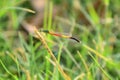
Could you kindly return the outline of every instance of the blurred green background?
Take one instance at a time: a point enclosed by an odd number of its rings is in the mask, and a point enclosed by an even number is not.
[[[53,53],[64,72],[69,76],[70,80],[120,80],[120,10],[119,3],[120,5],[120,0],[4,0],[0,2],[0,80],[58,80],[68,80],[60,72],[55,64],[54,60],[50,56],[48,51],[40,40],[34,37],[34,26],[36,26],[38,30],[43,29],[66,35],[71,35],[81,41],[81,43],[77,43],[76,41],[64,38],[62,38],[42,33],[41,34],[45,40],[50,49]]]

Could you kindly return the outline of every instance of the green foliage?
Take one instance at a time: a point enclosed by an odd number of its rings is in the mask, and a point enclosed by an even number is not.
[[[54,54],[58,62],[61,66],[64,71],[71,79],[72,80],[119,80],[120,78],[120,29],[119,27],[120,23],[119,16],[120,10],[119,3],[120,5],[120,0],[101,0],[102,4],[103,6],[104,4],[104,9],[102,15],[104,16],[100,16],[98,11],[101,10],[101,6],[96,9],[94,3],[100,0],[53,0],[48,3],[50,4],[45,6],[44,14],[43,27],[45,29],[47,29],[53,31],[61,31],[62,34],[65,31],[70,35],[74,36],[82,42],[78,43],[68,39],[65,39],[49,35],[43,35],[47,43],[51,50]],[[60,73],[57,67],[43,44],[37,39],[30,34],[26,36],[23,32],[19,31],[21,27],[20,23],[24,18],[25,20],[26,16],[20,16],[25,14],[25,12],[30,12],[34,13],[35,12],[30,9],[31,5],[26,3],[30,1],[18,0],[3,0],[0,4],[0,60],[0,80],[14,80],[12,79],[19,80],[55,80],[65,80],[64,76]],[[59,5],[61,9],[65,9],[63,13],[60,17],[52,15],[53,13],[54,4]],[[74,8],[77,5],[73,5],[74,1],[78,1],[80,7]],[[79,18],[79,14],[83,14],[85,18],[84,18],[80,16]],[[82,21],[84,20],[86,21],[83,25]],[[70,7],[66,7],[66,1],[67,3],[68,1],[67,6]]]

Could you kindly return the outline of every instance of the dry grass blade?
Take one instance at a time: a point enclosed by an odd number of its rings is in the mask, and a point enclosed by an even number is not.
[[[91,75],[91,73],[90,72],[87,64],[82,56],[78,50],[77,52],[83,63],[83,64],[85,67],[87,74],[87,79],[89,80]]]
[[[83,73],[79,75],[73,80],[83,80],[84,76],[85,78],[85,73]]]
[[[32,10],[27,8],[17,7],[4,7],[6,8],[2,8],[1,10],[10,9],[20,10],[32,13],[34,13],[36,12]]]
[[[108,62],[109,61],[110,61],[112,60],[105,57],[95,50],[84,44],[83,45],[84,47],[95,54],[97,56]]]
[[[30,73],[28,70],[25,70],[25,73],[27,77],[27,80],[31,80]]]
[[[64,79],[67,80],[71,80],[71,78],[66,74],[58,63],[58,62],[54,55],[48,46],[44,38],[43,37],[35,27],[34,26],[35,33],[38,37],[40,41],[41,41],[48,52],[52,58],[55,62],[55,64],[56,64],[58,69],[61,74],[62,76],[63,74]]]

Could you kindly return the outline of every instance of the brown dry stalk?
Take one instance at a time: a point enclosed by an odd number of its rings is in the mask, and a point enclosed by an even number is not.
[[[44,38],[43,37],[35,27],[34,28],[35,34],[37,35],[39,40],[41,41],[48,52],[52,58],[55,62],[55,64],[56,64],[58,69],[61,74],[61,76],[62,74],[65,79],[66,80],[71,80],[71,79],[63,70],[57,60],[52,52],[48,46]]]

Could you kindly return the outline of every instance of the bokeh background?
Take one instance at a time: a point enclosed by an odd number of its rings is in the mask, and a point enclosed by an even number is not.
[[[58,80],[120,80],[120,10],[119,3],[120,5],[120,0],[1,0],[0,3],[0,80]],[[59,37],[44,33],[40,32],[40,30],[48,30],[57,33],[65,35],[72,36],[78,39],[82,43],[79,43],[73,40]],[[43,42],[47,43],[48,46],[54,55],[56,59],[58,64],[60,65],[64,72],[62,74],[60,71],[58,66],[55,61],[51,57]],[[42,41],[35,37],[34,26],[38,30],[43,37],[45,41]],[[64,73],[68,76],[69,77],[64,77]]]

